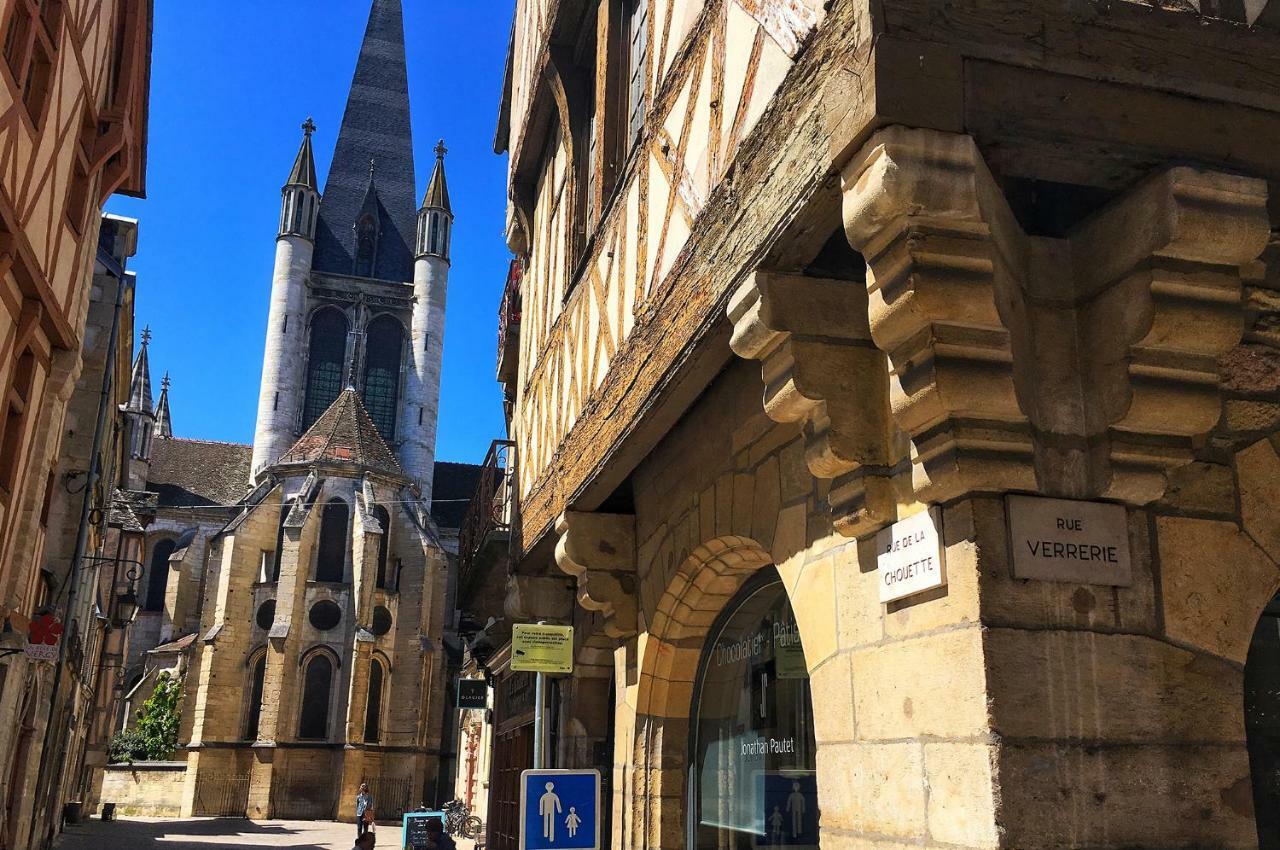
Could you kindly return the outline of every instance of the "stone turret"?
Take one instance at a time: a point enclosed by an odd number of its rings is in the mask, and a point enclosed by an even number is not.
[[[433,172],[417,217],[414,275],[414,301],[411,330],[413,364],[406,383],[405,402],[402,408],[400,457],[403,468],[418,484],[426,501],[430,502],[435,454],[437,416],[439,401],[447,286],[450,263],[450,243],[453,221],[444,168],[444,157],[447,151],[442,139],[435,148],[436,160]]]
[[[293,444],[296,431],[296,418],[304,389],[301,365],[305,347],[306,280],[311,268],[320,203],[311,138],[317,127],[309,118],[303,125],[304,138],[289,177],[282,190],[282,204],[272,285],[261,388],[255,433],[252,472],[254,478]]]
[[[151,334],[148,326],[142,332],[140,349],[133,366],[129,397],[122,411],[126,422],[129,453],[126,475],[129,490],[144,490],[150,463],[152,438],[155,424],[155,411],[153,403],[148,350]]]
[[[154,419],[153,434],[155,438],[164,439],[169,439],[173,438],[172,421],[169,403],[170,376],[166,371],[162,381],[162,390],[154,411]]]

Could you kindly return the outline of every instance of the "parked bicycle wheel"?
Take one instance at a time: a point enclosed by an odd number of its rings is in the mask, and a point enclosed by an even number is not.
[[[479,817],[473,815],[465,818],[462,825],[462,836],[468,839],[474,839],[481,835],[483,830],[483,823]]]

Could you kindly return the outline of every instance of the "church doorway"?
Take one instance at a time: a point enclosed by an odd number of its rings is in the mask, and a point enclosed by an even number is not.
[[[1277,595],[1264,610],[1254,631],[1244,673],[1245,722],[1253,788],[1255,816],[1260,850],[1280,850],[1280,595]]]
[[[695,681],[691,715],[688,847],[692,850],[758,850],[762,848],[817,848],[819,843],[819,805],[816,775],[816,748],[809,678],[797,622],[781,580],[773,567],[766,567],[751,578],[728,604],[709,632]]]

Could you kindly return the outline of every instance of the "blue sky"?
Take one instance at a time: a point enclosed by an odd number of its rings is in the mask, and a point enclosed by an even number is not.
[[[137,327],[152,326],[151,365],[156,394],[164,371],[172,374],[171,404],[176,436],[251,443],[255,418],[280,195],[301,138],[300,124],[311,115],[319,127],[315,140],[321,185],[327,172],[370,5],[366,0],[234,0],[227,2],[156,2],[147,199],[112,198],[106,210],[140,219],[140,246],[130,268],[138,272]],[[456,222],[449,289],[437,457],[479,463],[491,439],[504,436],[500,389],[494,379],[497,307],[509,257],[504,241],[505,158],[491,152],[514,0],[404,0],[409,76],[419,196],[425,191],[436,141],[443,136],[449,149],[446,166]]]

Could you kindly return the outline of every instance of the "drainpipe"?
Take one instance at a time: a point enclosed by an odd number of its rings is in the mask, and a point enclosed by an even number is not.
[[[88,540],[94,490],[101,475],[100,453],[110,411],[113,388],[119,330],[126,292],[131,288],[131,282],[121,264],[109,263],[111,272],[117,277],[118,285],[103,377],[100,392],[100,400],[90,459],[90,464],[70,571],[67,576],[68,590],[66,609],[68,614],[74,610],[78,579]],[[68,641],[64,639],[60,644],[50,698],[50,713],[46,727],[36,787],[38,793],[47,781],[52,783],[48,794],[43,796],[48,829],[40,844],[46,848],[52,845],[55,820],[61,813],[52,811],[61,782],[61,770],[50,781],[46,770],[56,762],[49,751],[55,737],[55,730],[61,735],[62,722],[58,707],[58,698],[66,656]]]

